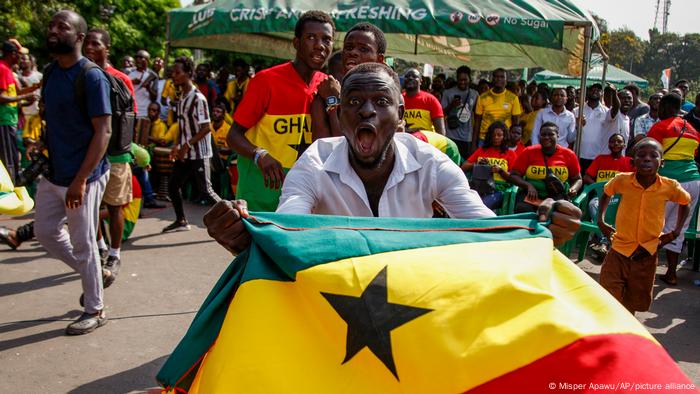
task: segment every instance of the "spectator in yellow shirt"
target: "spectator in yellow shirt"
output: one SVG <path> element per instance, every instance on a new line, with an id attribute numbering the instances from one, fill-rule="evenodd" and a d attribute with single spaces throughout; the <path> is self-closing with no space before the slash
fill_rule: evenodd
<path id="1" fill-rule="evenodd" d="M 212 137 L 222 159 L 226 161 L 232 152 L 227 143 L 227 136 L 232 123 L 226 122 L 227 107 L 223 100 L 217 100 L 213 107 L 211 116 L 212 124 Z"/>
<path id="2" fill-rule="evenodd" d="M 228 103 L 225 99 L 219 98 L 213 105 L 211 116 L 212 138 L 218 152 L 218 157 L 212 157 L 212 184 L 216 192 L 221 196 L 233 196 L 233 188 L 230 180 L 229 169 L 230 163 L 234 157 L 234 153 L 227 144 L 227 136 L 232 125 L 227 121 L 228 111 Z"/>
<path id="3" fill-rule="evenodd" d="M 473 133 L 472 149 L 475 150 L 483 145 L 487 129 L 494 121 L 503 121 L 508 128 L 512 124 L 518 124 L 522 110 L 518 96 L 511 92 L 505 89 L 507 80 L 506 70 L 499 68 L 492 72 L 492 88 L 480 95 L 476 105 L 474 129 L 480 131 Z"/>
<path id="4" fill-rule="evenodd" d="M 541 109 L 546 107 L 549 103 L 547 95 L 544 91 L 537 90 L 530 99 L 530 112 L 523 114 L 520 119 L 520 123 L 523 127 L 522 143 L 526 145 L 531 145 L 532 135 L 536 118 L 538 113 Z M 566 133 L 566 130 L 562 131 Z"/>
<path id="5" fill-rule="evenodd" d="M 247 89 L 250 80 L 248 72 L 249 72 L 249 65 L 244 61 L 238 58 L 234 63 L 234 73 L 235 79 L 229 82 L 224 96 L 228 101 L 231 109 L 230 112 L 231 116 L 235 111 L 237 106 L 240 102 Z"/>
<path id="6" fill-rule="evenodd" d="M 174 84 L 171 78 L 168 78 L 165 82 L 161 96 L 161 105 L 168 105 L 168 99 L 171 103 L 179 97 L 180 93 Z M 169 68 L 167 72 L 169 75 Z"/>
<path id="7" fill-rule="evenodd" d="M 149 141 L 160 147 L 167 147 L 172 146 L 177 135 L 177 128 L 168 128 L 165 123 L 160 118 L 160 105 L 153 101 L 148 107 L 148 117 L 150 121 Z"/>

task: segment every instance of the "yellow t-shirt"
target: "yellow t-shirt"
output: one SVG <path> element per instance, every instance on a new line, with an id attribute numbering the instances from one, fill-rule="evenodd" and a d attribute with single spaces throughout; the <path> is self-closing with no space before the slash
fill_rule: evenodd
<path id="1" fill-rule="evenodd" d="M 167 79 L 164 85 L 161 97 L 167 98 L 171 100 L 176 100 L 179 95 L 178 89 L 175 86 L 172 80 L 173 79 Z"/>
<path id="2" fill-rule="evenodd" d="M 22 132 L 22 137 L 30 139 L 34 141 L 38 141 L 41 139 L 42 131 L 42 125 L 43 123 L 41 117 L 38 115 L 34 115 L 27 118 L 25 126 Z"/>
<path id="3" fill-rule="evenodd" d="M 221 125 L 218 129 L 213 130 L 212 134 L 212 138 L 213 138 L 216 146 L 220 149 L 229 149 L 227 142 L 227 136 L 231 126 L 231 124 L 225 121 Z M 212 128 L 215 126 L 212 122 Z"/>
<path id="4" fill-rule="evenodd" d="M 234 96 L 246 94 L 246 93 L 250 78 L 246 78 L 243 82 L 239 83 L 238 81 L 234 80 L 228 82 L 226 92 L 225 90 L 224 97 L 229 101 L 231 109 L 232 114 L 235 110 Z"/>
<path id="5" fill-rule="evenodd" d="M 168 142 L 168 145 L 174 144 L 177 133 L 177 127 L 173 128 L 173 127 L 168 128 L 164 122 L 160 119 L 155 120 L 157 121 L 152 122 L 149 133 L 152 138 L 158 140 L 164 140 Z"/>
<path id="6" fill-rule="evenodd" d="M 511 124 L 511 117 L 520 115 L 523 113 L 518 96 L 507 90 L 500 93 L 494 93 L 492 89 L 480 95 L 476 105 L 475 114 L 482 116 L 479 138 L 483 140 L 489 126 L 494 122 L 499 120 L 505 123 L 508 128 Z"/>
<path id="7" fill-rule="evenodd" d="M 536 110 L 526 114 L 521 115 L 520 119 L 521 123 L 525 122 L 522 133 L 521 141 L 525 144 L 531 141 L 534 125 L 537 115 L 540 110 Z"/>

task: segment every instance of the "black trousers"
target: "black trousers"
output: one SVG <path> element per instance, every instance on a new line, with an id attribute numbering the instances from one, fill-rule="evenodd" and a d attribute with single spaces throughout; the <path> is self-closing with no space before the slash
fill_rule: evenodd
<path id="1" fill-rule="evenodd" d="M 17 127 L 8 125 L 0 125 L 0 159 L 4 165 L 14 185 L 17 181 L 17 178 L 21 170 L 20 165 L 20 156 L 17 145 Z"/>
<path id="2" fill-rule="evenodd" d="M 465 161 L 471 154 L 471 142 L 464 141 L 452 139 L 454 140 L 452 140 L 457 146 L 460 154 Z"/>
<path id="3" fill-rule="evenodd" d="M 168 193 L 173 205 L 176 215 L 176 220 L 181 221 L 185 220 L 185 217 L 181 190 L 189 178 L 192 177 L 196 185 L 201 192 L 203 197 L 207 197 L 212 201 L 217 202 L 221 200 L 212 187 L 210 179 L 210 163 L 209 159 L 176 161 L 173 168 L 173 171 L 169 180 Z"/>
<path id="4" fill-rule="evenodd" d="M 593 160 L 586 159 L 582 158 L 579 158 L 580 168 L 580 172 L 581 176 L 583 177 L 583 174 L 585 174 L 589 166 L 592 164 Z"/>

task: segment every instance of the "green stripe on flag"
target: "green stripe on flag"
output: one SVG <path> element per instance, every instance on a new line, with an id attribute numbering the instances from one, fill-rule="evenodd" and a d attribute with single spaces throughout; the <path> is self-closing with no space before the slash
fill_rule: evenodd
<path id="1" fill-rule="evenodd" d="M 257 264 L 248 266 L 243 276 L 243 281 L 255 279 L 293 280 L 297 272 L 319 264 L 348 258 L 394 251 L 462 243 L 483 242 L 540 237 L 552 237 L 548 230 L 538 222 L 533 214 L 516 215 L 506 218 L 501 217 L 475 220 L 351 217 L 320 215 L 296 215 L 258 212 L 251 214 L 254 220 L 246 220 L 245 224 L 255 244 L 251 251 L 250 259 L 260 259 Z M 259 249 L 258 245 L 264 247 L 264 253 Z M 502 230 L 493 230 L 499 226 Z"/>

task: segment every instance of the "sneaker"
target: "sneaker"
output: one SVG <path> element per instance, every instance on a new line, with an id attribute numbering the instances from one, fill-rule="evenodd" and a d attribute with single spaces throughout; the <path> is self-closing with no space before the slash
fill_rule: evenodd
<path id="1" fill-rule="evenodd" d="M 144 202 L 143 206 L 144 208 L 153 209 L 159 209 L 164 208 L 167 206 L 166 205 L 159 203 L 154 199 Z"/>
<path id="2" fill-rule="evenodd" d="M 12 249 L 15 250 L 17 249 L 20 243 L 17 241 L 16 237 L 11 230 L 5 227 L 0 227 L 0 242 L 4 243 Z"/>
<path id="3" fill-rule="evenodd" d="M 67 326 L 66 331 L 66 335 L 81 335 L 89 333 L 102 326 L 106 324 L 108 320 L 103 310 L 101 312 L 94 314 L 83 313 L 77 320 Z"/>
<path id="4" fill-rule="evenodd" d="M 591 245 L 591 249 L 595 256 L 598 260 L 603 260 L 607 254 L 609 250 L 608 246 L 604 243 L 598 243 L 600 244 L 595 244 Z"/>
<path id="5" fill-rule="evenodd" d="M 162 231 L 163 233 L 179 231 L 189 231 L 191 228 L 189 224 L 185 221 L 176 221 L 165 227 Z"/>
<path id="6" fill-rule="evenodd" d="M 116 256 L 108 256 L 105 264 L 104 269 L 108 270 L 115 278 L 118 274 L 120 269 L 121 263 L 120 258 Z"/>

